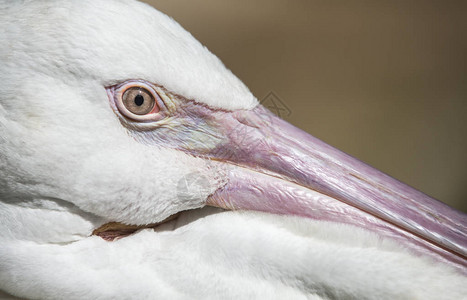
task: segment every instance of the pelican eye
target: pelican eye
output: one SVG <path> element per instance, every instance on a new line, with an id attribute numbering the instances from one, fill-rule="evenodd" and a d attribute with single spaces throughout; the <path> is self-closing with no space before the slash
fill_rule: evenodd
<path id="1" fill-rule="evenodd" d="M 152 93 L 143 87 L 137 87 L 131 87 L 124 91 L 122 98 L 122 102 L 126 109 L 133 114 L 138 115 L 145 115 L 154 112 L 154 107 L 158 111 L 156 102 L 155 98 Z"/>
<path id="2" fill-rule="evenodd" d="M 126 121 L 144 123 L 150 123 L 159 121 L 167 117 L 169 112 L 166 105 L 165 101 L 170 101 L 170 98 L 162 88 L 148 82 L 141 80 L 129 80 L 116 85 L 106 87 L 106 90 L 115 113 Z"/>

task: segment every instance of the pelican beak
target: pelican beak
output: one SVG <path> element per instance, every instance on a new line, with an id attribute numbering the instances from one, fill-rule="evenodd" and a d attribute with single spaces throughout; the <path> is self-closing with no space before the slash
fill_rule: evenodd
<path id="1" fill-rule="evenodd" d="M 229 163 L 227 184 L 209 197 L 207 204 L 227 209 L 238 210 L 251 210 L 298 216 L 325 221 L 343 223 L 366 228 L 383 236 L 394 239 L 419 253 L 427 253 L 436 259 L 445 261 L 465 270 L 467 249 L 467 219 L 466 215 L 400 182 L 354 158 L 328 145 L 277 117 L 260 105 L 253 110 L 224 113 L 216 122 L 221 128 L 226 140 L 206 155 L 213 159 Z"/>

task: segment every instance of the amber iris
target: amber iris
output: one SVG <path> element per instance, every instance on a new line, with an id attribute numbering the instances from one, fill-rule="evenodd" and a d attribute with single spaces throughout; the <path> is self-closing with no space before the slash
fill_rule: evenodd
<path id="1" fill-rule="evenodd" d="M 151 92 L 146 89 L 142 87 L 131 87 L 124 92 L 122 97 L 122 101 L 126 109 L 130 112 L 137 115 L 145 115 L 153 111 L 154 107 L 155 107 L 156 103 L 155 99 Z"/>

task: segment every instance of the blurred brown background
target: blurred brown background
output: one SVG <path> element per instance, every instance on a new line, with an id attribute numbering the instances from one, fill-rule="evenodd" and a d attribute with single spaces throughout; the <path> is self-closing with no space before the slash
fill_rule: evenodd
<path id="1" fill-rule="evenodd" d="M 248 0 L 148 0 L 147 2 L 174 18 L 222 60 L 243 81 L 260 100 L 273 91 L 292 112 L 284 118 L 326 142 L 358 158 L 436 198 L 467 212 L 467 1 L 380 1 Z"/>

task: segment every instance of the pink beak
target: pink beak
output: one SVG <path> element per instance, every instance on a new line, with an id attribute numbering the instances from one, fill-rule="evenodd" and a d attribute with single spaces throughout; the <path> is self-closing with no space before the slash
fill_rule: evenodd
<path id="1" fill-rule="evenodd" d="M 330 146 L 275 116 L 264 108 L 260 106 L 250 111 L 219 112 L 209 115 L 210 121 L 225 138 L 215 149 L 208 149 L 203 151 L 183 150 L 212 159 L 230 163 L 228 174 L 228 183 L 209 198 L 207 204 L 233 210 L 254 210 L 278 214 L 295 215 L 319 220 L 344 223 L 366 228 L 383 236 L 396 240 L 417 253 L 424 253 L 436 259 L 453 265 L 462 272 L 467 273 L 467 216 Z"/>

